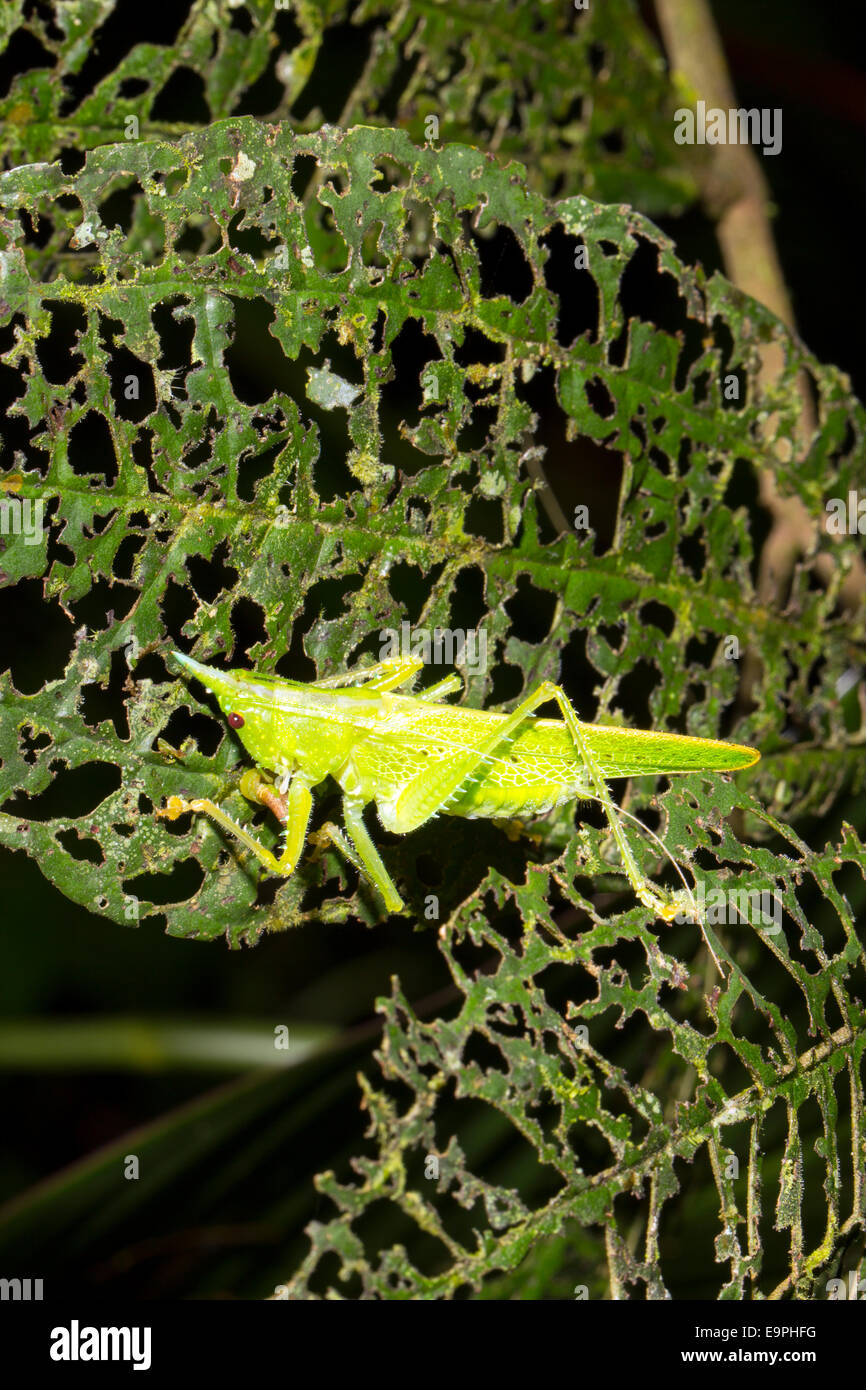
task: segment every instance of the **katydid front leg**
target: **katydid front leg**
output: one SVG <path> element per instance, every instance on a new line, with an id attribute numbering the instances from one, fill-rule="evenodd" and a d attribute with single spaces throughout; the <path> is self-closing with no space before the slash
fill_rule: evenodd
<path id="1" fill-rule="evenodd" d="M 414 657 L 390 658 L 370 667 L 351 672 L 323 678 L 313 683 L 315 689 L 334 689 L 346 686 L 359 686 L 373 693 L 383 693 L 413 683 L 424 664 L 420 658 Z M 463 679 L 455 673 L 420 692 L 415 698 L 427 702 L 434 702 L 463 689 Z"/>
<path id="2" fill-rule="evenodd" d="M 212 801 L 208 798 L 188 800 L 175 796 L 169 797 L 164 808 L 157 810 L 156 815 L 173 821 L 188 811 L 205 814 L 244 844 L 270 872 L 281 877 L 289 877 L 294 871 L 304 846 L 312 805 L 310 787 L 296 774 L 286 796 L 281 795 L 274 786 L 256 771 L 248 770 L 240 778 L 240 791 L 249 800 L 268 807 L 285 827 L 285 845 L 279 857 L 263 846 L 246 830 L 235 822 Z"/>
<path id="3" fill-rule="evenodd" d="M 281 877 L 290 877 L 300 858 L 305 843 L 312 804 L 311 788 L 295 773 L 287 795 L 282 795 L 258 771 L 248 770 L 241 777 L 240 790 L 247 799 L 268 807 L 285 828 L 285 846 L 279 857 L 263 846 L 247 831 L 236 823 L 210 799 L 185 800 L 176 796 L 169 797 L 165 807 L 157 811 L 157 815 L 172 821 L 188 811 L 207 815 L 246 846 L 270 872 Z M 401 912 L 404 904 L 363 824 L 362 805 L 346 797 L 343 804 L 345 821 L 352 845 L 337 826 L 328 822 L 311 838 L 319 845 L 334 844 L 362 876 L 366 876 L 381 894 L 389 911 Z"/>
<path id="4" fill-rule="evenodd" d="M 413 682 L 425 663 L 418 657 L 398 657 L 387 659 L 369 667 L 365 667 L 327 677 L 312 683 L 312 689 L 332 689 L 351 686 L 367 687 L 371 693 L 389 691 Z"/>

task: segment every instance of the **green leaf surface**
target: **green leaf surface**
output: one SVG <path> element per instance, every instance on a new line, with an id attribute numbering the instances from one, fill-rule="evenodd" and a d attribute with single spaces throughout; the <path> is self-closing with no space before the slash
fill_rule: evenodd
<path id="1" fill-rule="evenodd" d="M 463 0 L 433 5 L 417 0 L 395 6 L 388 0 L 308 0 L 279 9 L 271 0 L 227 4 L 198 0 L 163 17 L 162 42 L 122 42 L 129 30 L 117 0 L 65 0 L 48 23 L 42 12 L 15 0 L 5 5 L 0 20 L 0 52 L 8 46 L 28 54 L 27 68 L 16 73 L 0 104 L 0 146 L 10 163 L 48 162 L 63 152 L 87 150 L 106 143 L 171 138 L 251 109 L 306 130 L 337 119 L 342 128 L 361 123 L 405 128 L 414 141 L 480 142 L 501 158 L 521 158 L 535 187 L 544 192 L 580 191 L 605 201 L 624 198 L 656 215 L 694 202 L 697 188 L 683 148 L 672 143 L 673 113 L 681 100 L 633 0 L 610 0 L 581 11 L 558 0 L 539 0 L 531 7 L 513 0 Z M 348 46 L 342 36 L 349 25 L 353 31 Z"/>
<path id="2" fill-rule="evenodd" d="M 572 1225 L 605 1224 L 613 1292 L 665 1296 L 657 1233 L 664 1206 L 683 1189 L 683 1165 L 706 1159 L 717 1181 L 716 1250 L 724 1298 L 766 1293 L 759 1211 L 790 1239 L 785 1290 L 807 1297 L 864 1221 L 861 942 L 866 854 L 857 830 L 845 822 L 815 847 L 789 825 L 863 789 L 862 616 L 840 617 L 839 584 L 860 540 L 822 527 L 827 497 L 846 497 L 863 475 L 864 414 L 840 372 L 821 364 L 768 312 L 720 278 L 680 263 L 668 238 L 633 208 L 572 196 L 554 203 L 529 185 L 523 170 L 458 143 L 420 149 L 406 132 L 365 126 L 307 134 L 243 116 L 177 138 L 99 145 L 76 174 L 56 163 L 23 165 L 0 175 L 0 361 L 20 382 L 9 417 L 8 498 L 45 506 L 45 529 L 3 535 L 4 599 L 25 614 L 40 583 L 42 632 L 0 683 L 0 842 L 28 853 L 66 896 L 126 925 L 157 913 L 173 935 L 253 943 L 266 932 L 318 921 L 381 920 L 380 903 L 332 853 L 306 858 L 290 881 L 259 883 L 254 864 L 207 821 L 158 822 L 152 813 L 167 796 L 210 797 L 248 824 L 254 812 L 236 791 L 244 756 L 211 704 L 170 669 L 169 650 L 309 681 L 377 656 L 387 630 L 484 632 L 489 665 L 468 674 L 467 703 L 512 704 L 544 679 L 563 680 L 581 715 L 755 743 L 764 761 L 738 781 L 690 776 L 667 788 L 635 783 L 627 805 L 640 813 L 656 795 L 657 833 L 707 892 L 769 893 L 780 908 L 779 932 L 708 921 L 707 937 L 730 972 L 724 987 L 710 972 L 697 928 L 682 923 L 665 935 L 627 893 L 606 833 L 565 809 L 516 842 L 496 825 L 439 820 L 382 851 L 420 927 L 430 929 L 424 861 L 445 867 L 435 888 L 443 951 L 460 997 L 456 1016 L 421 1024 L 395 985 L 381 1063 L 405 1100 L 363 1081 L 378 1154 L 357 1160 L 358 1184 L 322 1178 L 338 1214 L 312 1227 L 310 1254 L 287 1289 L 292 1298 L 319 1293 L 319 1259 L 336 1250 L 350 1290 L 371 1297 L 445 1297 L 512 1275 L 541 1241 L 555 1244 Z M 753 479 L 769 468 L 781 496 L 798 495 L 816 520 L 814 553 L 795 571 L 783 612 L 757 603 L 753 583 L 762 532 Z M 496 1113 L 530 1148 L 538 1172 L 527 1182 L 479 1177 L 457 1133 L 442 1130 L 444 1089 L 452 1106 L 469 1099 Z M 818 1105 L 828 1219 L 823 1234 L 803 1233 L 801 1110 Z M 417 1264 L 399 1237 L 371 1261 L 353 1223 L 384 1196 L 436 1253 Z M 564 459 L 576 508 L 586 503 L 592 529 L 556 529 L 538 463 Z M 648 1022 L 657 1056 L 613 1061 L 610 1030 Z M 622 473 L 609 539 L 595 520 L 593 470 Z M 763 1127 L 776 1107 L 788 1116 L 776 1171 L 762 1168 Z M 804 372 L 816 397 L 818 427 L 803 451 L 796 442 Z M 649 1198 L 642 1254 L 626 1236 L 618 1210 Z M 842 1096 L 848 1112 L 842 1180 L 832 1152 Z M 114 221 L 107 196 L 133 189 L 128 217 Z M 635 850 L 648 873 L 665 872 L 643 837 Z M 742 662 L 755 668 L 748 702 L 737 703 Z M 254 833 L 273 847 L 277 827 L 258 814 Z M 573 1140 L 576 1127 L 597 1159 L 583 1167 Z M 429 1154 L 441 1158 L 435 1189 L 420 1173 Z M 821 555 L 836 561 L 829 584 L 813 580 Z M 760 370 L 765 348 L 778 350 L 775 376 Z M 327 788 L 316 816 L 335 814 Z"/>

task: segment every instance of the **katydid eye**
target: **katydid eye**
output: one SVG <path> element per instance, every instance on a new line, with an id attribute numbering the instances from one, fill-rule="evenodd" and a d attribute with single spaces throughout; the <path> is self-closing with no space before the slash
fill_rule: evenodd
<path id="1" fill-rule="evenodd" d="M 243 716 L 237 712 L 228 713 L 227 720 L 228 724 L 234 729 L 238 729 L 244 726 L 245 721 Z"/>

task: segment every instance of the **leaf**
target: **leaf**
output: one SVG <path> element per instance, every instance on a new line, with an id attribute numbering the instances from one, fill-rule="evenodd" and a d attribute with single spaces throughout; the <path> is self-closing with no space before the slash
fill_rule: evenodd
<path id="1" fill-rule="evenodd" d="M 5 527 L 5 603 L 35 634 L 2 683 L 0 841 L 28 851 L 66 896 L 123 923 L 158 913 L 172 934 L 244 942 L 305 921 L 380 920 L 379 903 L 332 854 L 308 858 L 288 882 L 259 884 L 254 866 L 209 823 L 157 823 L 152 812 L 168 795 L 210 796 L 247 823 L 254 815 L 235 789 L 244 761 L 230 731 L 166 663 L 168 650 L 309 680 L 376 656 L 387 634 L 483 633 L 487 661 L 469 673 L 469 703 L 512 703 L 543 679 L 563 679 L 582 715 L 736 738 L 762 747 L 761 781 L 684 778 L 657 796 L 659 836 L 708 894 L 768 894 L 781 919 L 706 930 L 731 977 L 702 1007 L 700 934 L 684 922 L 662 937 L 625 892 L 606 834 L 562 811 L 519 843 L 491 824 L 440 821 L 382 850 L 419 923 L 442 922 L 442 949 L 462 998 L 457 1018 L 420 1024 L 397 988 L 385 1011 L 384 1075 L 403 1082 L 402 1100 L 363 1082 L 379 1155 L 357 1161 L 359 1185 L 321 1179 L 339 1214 L 311 1228 L 312 1250 L 288 1288 L 295 1298 L 321 1292 L 320 1257 L 328 1250 L 366 1296 L 444 1297 L 516 1270 L 536 1244 L 604 1224 L 614 1294 L 664 1297 L 661 1214 L 683 1187 L 684 1163 L 709 1162 L 720 1201 L 694 1228 L 713 1231 L 723 1297 L 786 1290 L 806 1297 L 863 1223 L 862 1009 L 853 986 L 864 960 L 853 917 L 863 899 L 864 845 L 848 824 L 817 850 L 784 824 L 862 782 L 862 675 L 851 677 L 864 620 L 838 617 L 838 584 L 857 541 L 822 529 L 826 500 L 857 488 L 865 418 L 840 372 L 821 364 L 760 305 L 678 259 L 669 240 L 637 211 L 574 197 L 548 202 L 515 163 L 502 168 L 468 145 L 417 148 L 405 132 L 367 127 L 296 135 L 285 125 L 238 117 L 179 138 L 99 146 L 78 172 L 27 164 L 0 175 L 3 366 L 19 376 L 8 469 L 14 500 L 45 505 L 46 530 Z M 756 606 L 752 584 L 760 522 L 753 475 L 770 467 L 781 495 L 799 495 L 816 519 L 816 555 L 795 574 L 784 613 Z M 479 1177 L 455 1113 L 471 1100 L 526 1146 L 516 1180 Z M 353 1223 L 384 1196 L 410 1225 L 410 1234 L 371 1259 Z M 827 1232 L 811 1240 L 802 1223 L 802 1186 L 813 1151 L 826 1178 Z M 540 462 L 561 467 L 585 529 L 556 528 Z M 811 378 L 820 426 L 802 454 L 796 445 L 802 373 Z M 610 1030 L 638 1019 L 658 1044 L 648 1070 Z M 606 538 L 592 474 L 620 470 L 619 504 Z M 841 1189 L 834 1175 L 842 1073 L 851 1161 Z M 648 1197 L 640 1258 L 623 1222 L 642 1192 Z M 790 1251 L 761 1267 L 769 1211 Z M 737 706 L 739 659 L 757 666 L 749 706 Z M 110 219 L 106 199 L 123 186 L 132 200 L 126 223 Z M 819 553 L 837 562 L 826 587 L 810 579 Z M 421 1174 L 428 1155 L 440 1158 L 435 1199 Z M 641 812 L 656 789 L 634 785 L 628 807 Z M 765 348 L 777 349 L 776 376 L 761 372 Z M 772 1129 L 778 1107 L 787 1107 L 787 1136 Z M 276 827 L 263 819 L 255 833 L 273 846 Z M 649 840 L 635 850 L 657 874 Z"/>
<path id="2" fill-rule="evenodd" d="M 669 1298 L 660 1252 L 660 1229 L 669 1203 L 696 1246 L 707 1216 L 690 1226 L 691 1196 L 683 1190 L 685 1169 L 703 1155 L 711 1166 L 718 1198 L 716 1260 L 726 1268 L 721 1299 L 754 1298 L 766 1283 L 764 1252 L 772 1211 L 761 1197 L 774 1163 L 768 1144 L 773 1108 L 784 1104 L 789 1125 L 775 1212 L 775 1230 L 790 1232 L 790 1271 L 771 1294 L 813 1298 L 866 1220 L 863 1061 L 866 1043 L 862 1005 L 845 1001 L 845 981 L 863 956 L 850 911 L 833 887 L 832 872 L 843 858 L 866 875 L 866 852 L 847 827 L 844 852 L 816 854 L 799 844 L 804 861 L 785 875 L 786 935 L 760 938 L 795 977 L 819 1042 L 798 1055 L 795 1027 L 733 961 L 728 986 L 709 995 L 710 1031 L 695 1009 L 699 993 L 680 999 L 688 980 L 635 911 L 617 921 L 617 932 L 640 942 L 641 973 L 623 967 L 621 953 L 603 965 L 614 934 L 586 901 L 580 904 L 593 927 L 566 941 L 550 907 L 547 874 L 535 869 L 521 886 L 492 873 L 477 901 L 449 921 L 443 950 L 460 997 L 453 1018 L 420 1021 L 398 987 L 380 1006 L 386 1034 L 379 1060 L 385 1082 L 399 1083 L 403 1104 L 361 1078 L 375 1155 L 352 1161 L 358 1181 L 346 1184 L 327 1171 L 316 1182 L 338 1211 L 335 1217 L 309 1225 L 310 1253 L 277 1296 L 293 1299 L 316 1297 L 324 1255 L 337 1255 L 339 1279 L 328 1286 L 331 1296 L 429 1299 L 481 1293 L 494 1272 L 517 1272 L 530 1252 L 549 1250 L 573 1227 L 605 1226 L 613 1297 Z M 460 1141 L 462 1100 L 493 1106 L 534 1150 L 548 1177 L 530 1189 L 475 1178 Z M 813 1150 L 825 1159 L 826 1229 L 811 1250 L 804 1242 L 804 1111 L 812 1100 L 820 1107 L 821 1131 Z M 419 1265 L 401 1243 L 368 1258 L 354 1228 L 385 1197 L 402 1211 L 416 1246 L 421 1232 L 436 1244 Z M 619 1030 L 642 1015 L 669 1046 L 642 1084 L 611 1062 L 610 1022 Z M 801 866 L 815 877 L 835 910 L 846 947 L 830 956 L 802 912 L 795 891 Z M 770 1047 L 759 1046 L 732 1021 L 745 999 L 769 1024 Z M 751 1083 L 729 1096 L 713 1059 L 728 1048 Z M 796 921 L 821 970 L 805 971 L 795 957 L 791 928 Z M 850 1153 L 839 1145 L 839 1096 L 850 1100 Z M 592 980 L 593 994 L 578 1004 L 566 1002 L 575 982 Z M 469 974 L 460 963 L 469 940 L 484 967 Z M 846 1021 L 835 1030 L 824 1014 L 831 997 Z M 455 1239 L 453 1214 L 458 1205 L 473 1214 Z M 672 1259 L 681 1295 L 696 1288 Z M 643 1258 L 627 1237 L 628 1228 L 640 1230 Z M 568 877 L 553 874 L 562 895 L 570 893 Z M 712 1279 L 698 1264 L 704 1285 Z"/>
<path id="3" fill-rule="evenodd" d="M 0 48 L 14 42 L 29 55 L 27 70 L 16 73 L 0 106 L 3 151 L 9 163 L 48 162 L 67 152 L 125 140 L 172 138 L 248 110 L 312 130 L 331 120 L 345 127 L 363 123 L 405 128 L 418 145 L 427 140 L 479 143 L 503 158 L 521 158 L 539 191 L 577 188 L 604 201 L 626 199 L 658 215 L 694 201 L 697 187 L 683 150 L 670 139 L 677 98 L 661 54 L 631 0 L 612 0 L 581 13 L 568 5 L 542 5 L 543 12 L 502 0 L 430 6 L 410 0 L 395 15 L 392 4 L 373 0 L 356 7 L 338 0 L 294 7 L 291 19 L 270 3 L 233 6 L 230 23 L 222 7 L 196 3 L 186 18 L 177 10 L 174 33 L 164 24 L 162 43 L 129 44 L 129 28 L 114 0 L 58 5 L 52 25 L 20 4 L 7 4 L 0 20 Z"/>
<path id="4" fill-rule="evenodd" d="M 745 519 L 722 504 L 736 456 L 757 461 L 788 443 L 798 411 L 796 373 L 808 359 L 767 312 L 678 263 L 668 242 L 640 217 L 572 198 L 552 208 L 469 148 L 417 151 L 404 135 L 367 130 L 302 137 L 242 119 L 179 142 L 97 150 L 78 176 L 26 167 L 3 175 L 7 316 L 28 316 L 3 358 L 27 383 L 12 411 L 27 418 L 36 452 L 21 492 L 50 506 L 53 539 L 11 536 L 3 564 L 12 583 L 42 571 L 67 623 L 70 660 L 61 678 L 27 694 L 4 682 L 3 842 L 27 845 L 63 892 L 123 922 L 163 906 L 172 933 L 248 939 L 319 914 L 376 916 L 376 904 L 313 892 L 319 873 L 309 867 L 257 908 L 255 875 L 210 825 L 179 838 L 151 815 L 168 794 L 208 795 L 250 818 L 230 786 L 242 763 L 223 727 L 215 755 L 167 762 L 158 742 L 170 736 L 180 707 L 207 714 L 183 684 L 167 681 L 166 647 L 194 643 L 195 654 L 286 673 L 289 647 L 304 634 L 305 653 L 290 663 L 301 679 L 351 665 L 406 618 L 392 570 L 415 575 L 419 626 L 452 628 L 464 584 L 473 628 L 483 622 L 489 650 L 523 672 L 523 687 L 554 670 L 575 624 L 592 628 L 586 651 L 603 678 L 602 705 L 611 705 L 627 672 L 654 658 L 665 674 L 649 701 L 653 723 L 669 723 L 704 667 L 680 659 L 689 641 L 759 643 L 767 671 L 760 710 L 739 733 L 771 751 L 783 651 L 801 672 L 821 662 L 827 694 L 849 660 L 846 633 L 825 629 L 834 594 L 801 590 L 785 619 L 752 612 L 742 579 L 752 554 Z M 537 418 L 521 386 L 547 372 L 568 419 L 567 436 L 592 435 L 625 458 L 616 546 L 596 559 L 587 536 L 541 543 L 531 479 L 517 467 Z M 301 395 L 245 384 L 239 358 L 250 323 L 264 325 L 282 374 L 309 352 L 343 352 L 348 380 L 338 393 L 361 393 L 346 420 L 346 467 L 328 415 L 310 415 L 323 389 Z M 92 276 L 42 285 L 27 274 L 12 209 L 74 199 L 102 249 Z M 694 361 L 675 336 L 625 316 L 621 284 L 633 259 L 655 256 L 687 326 L 695 319 L 709 336 Z M 552 259 L 540 242 L 554 232 L 587 250 L 598 316 L 566 351 L 556 340 L 563 303 L 545 280 Z M 821 390 L 825 427 L 804 462 L 777 467 L 778 485 L 816 493 L 833 446 L 861 416 L 847 401 L 839 375 L 808 360 Z M 140 182 L 164 252 L 136 265 L 120 232 L 102 226 L 98 200 L 120 164 Z M 467 218 L 509 230 L 527 264 L 523 302 L 483 290 L 484 262 Z M 410 322 L 423 330 L 425 366 L 416 417 L 389 418 L 384 397 Z M 508 605 L 522 594 L 555 599 L 561 617 L 535 646 L 508 634 Z M 689 711 L 689 728 L 714 734 L 723 700 L 734 695 L 735 666 L 715 657 L 715 682 Z M 203 202 L 223 231 L 223 251 L 197 260 L 175 250 Z M 721 348 L 711 342 L 724 315 L 746 398 L 738 410 L 721 409 Z M 39 353 L 74 313 L 69 376 L 52 385 L 38 371 Z M 327 169 L 312 216 L 292 196 L 292 167 L 305 155 Z M 501 544 L 473 531 L 469 483 L 484 476 Z M 757 341 L 782 343 L 786 363 L 768 398 L 757 383 Z M 106 585 L 114 618 L 85 639 L 76 619 L 89 594 Z M 832 701 L 810 700 L 813 735 L 836 745 L 848 741 Z M 627 608 L 637 597 L 677 615 L 667 639 Z M 414 261 L 409 245 L 420 205 L 436 235 Z M 233 225 L 257 234 L 270 253 L 257 258 L 231 245 Z M 682 555 L 710 549 L 715 570 L 700 587 Z M 403 183 L 378 192 L 379 163 L 404 168 Z M 77 771 L 95 771 L 87 804 L 76 805 Z M 343 270 L 320 269 L 339 239 L 345 249 Z M 853 478 L 853 456 L 838 458 L 840 490 Z M 759 428 L 772 402 L 776 437 Z M 184 386 L 167 386 L 169 360 Z M 335 377 L 325 364 L 309 380 Z"/>

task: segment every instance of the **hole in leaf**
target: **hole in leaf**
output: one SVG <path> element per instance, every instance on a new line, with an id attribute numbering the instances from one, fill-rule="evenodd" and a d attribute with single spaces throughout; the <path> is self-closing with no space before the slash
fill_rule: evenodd
<path id="1" fill-rule="evenodd" d="M 121 770 L 114 763 L 91 761 L 72 769 L 54 761 L 49 765 L 54 776 L 51 784 L 41 792 L 32 796 L 18 790 L 1 808 L 7 814 L 41 822 L 61 818 L 78 818 L 89 815 L 108 797 L 121 787 Z"/>

